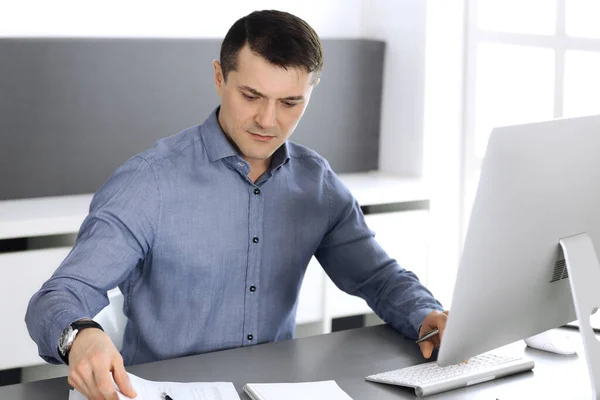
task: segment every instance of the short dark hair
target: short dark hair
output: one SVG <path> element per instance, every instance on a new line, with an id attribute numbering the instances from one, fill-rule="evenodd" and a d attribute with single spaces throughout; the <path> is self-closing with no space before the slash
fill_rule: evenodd
<path id="1" fill-rule="evenodd" d="M 290 67 L 299 67 L 305 69 L 309 73 L 314 73 L 312 83 L 317 80 L 323 66 L 323 50 L 319 37 L 310 25 L 300 18 L 289 13 L 275 10 L 266 10 L 262 11 L 256 11 L 236 21 L 227 32 L 222 44 L 220 54 L 220 61 L 225 81 L 229 72 L 237 69 L 239 51 L 247 44 L 252 52 L 262 57 L 272 64 L 286 69 Z"/>

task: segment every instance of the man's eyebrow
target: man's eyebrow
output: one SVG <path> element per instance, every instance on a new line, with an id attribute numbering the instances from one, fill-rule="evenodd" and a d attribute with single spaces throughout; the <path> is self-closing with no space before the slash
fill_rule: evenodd
<path id="1" fill-rule="evenodd" d="M 252 88 L 246 85 L 238 87 L 242 90 L 244 90 L 249 92 L 259 97 L 266 97 L 266 96 L 255 89 Z"/>
<path id="2" fill-rule="evenodd" d="M 289 96 L 278 100 L 291 101 L 300 101 L 304 100 L 304 97 L 301 95 L 297 96 Z"/>
<path id="3" fill-rule="evenodd" d="M 265 98 L 268 97 L 255 89 L 245 85 L 239 87 L 240 90 L 244 90 L 249 92 L 256 96 Z M 300 95 L 296 95 L 298 96 L 290 96 L 283 98 L 278 99 L 278 100 L 289 101 L 300 101 L 304 100 L 304 96 Z"/>

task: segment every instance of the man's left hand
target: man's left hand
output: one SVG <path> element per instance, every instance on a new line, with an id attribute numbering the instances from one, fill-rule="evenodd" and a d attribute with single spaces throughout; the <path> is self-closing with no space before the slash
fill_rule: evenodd
<path id="1" fill-rule="evenodd" d="M 423 322 L 419 333 L 419 337 L 433 329 L 438 328 L 439 332 L 440 333 L 423 342 L 419 343 L 420 350 L 426 359 L 430 358 L 434 349 L 439 347 L 442 339 L 448 317 L 448 311 L 441 312 L 439 311 L 431 311 L 426 317 Z"/>

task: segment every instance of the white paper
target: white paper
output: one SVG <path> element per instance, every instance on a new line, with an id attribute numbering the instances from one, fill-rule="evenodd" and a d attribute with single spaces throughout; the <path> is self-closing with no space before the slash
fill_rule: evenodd
<path id="1" fill-rule="evenodd" d="M 146 380 L 138 377 L 132 374 L 128 374 L 132 385 L 137 394 L 136 400 L 161 400 L 162 393 L 166 393 L 175 400 L 240 400 L 234 385 L 230 382 L 197 382 L 189 383 L 167 382 L 158 382 Z M 69 394 L 69 400 L 85 400 L 86 398 L 76 390 L 71 390 Z M 120 400 L 130 400 L 130 398 L 117 391 L 118 396 Z"/>
<path id="2" fill-rule="evenodd" d="M 253 388 L 255 392 L 261 396 L 260 399 L 269 400 L 278 400 L 282 399 L 289 400 L 353 400 L 350 396 L 339 387 L 334 380 L 325 381 L 294 383 L 282 383 L 248 384 L 247 386 Z"/>

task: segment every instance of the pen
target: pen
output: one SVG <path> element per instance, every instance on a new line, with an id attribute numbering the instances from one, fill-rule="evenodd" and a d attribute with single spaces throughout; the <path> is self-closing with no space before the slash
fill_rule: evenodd
<path id="1" fill-rule="evenodd" d="M 162 400 L 175 400 L 172 397 L 167 394 L 163 392 L 161 396 L 162 398 Z"/>
<path id="2" fill-rule="evenodd" d="M 415 343 L 419 343 L 423 342 L 436 335 L 439 334 L 439 329 L 437 328 L 434 329 L 427 332 L 416 341 Z"/>

